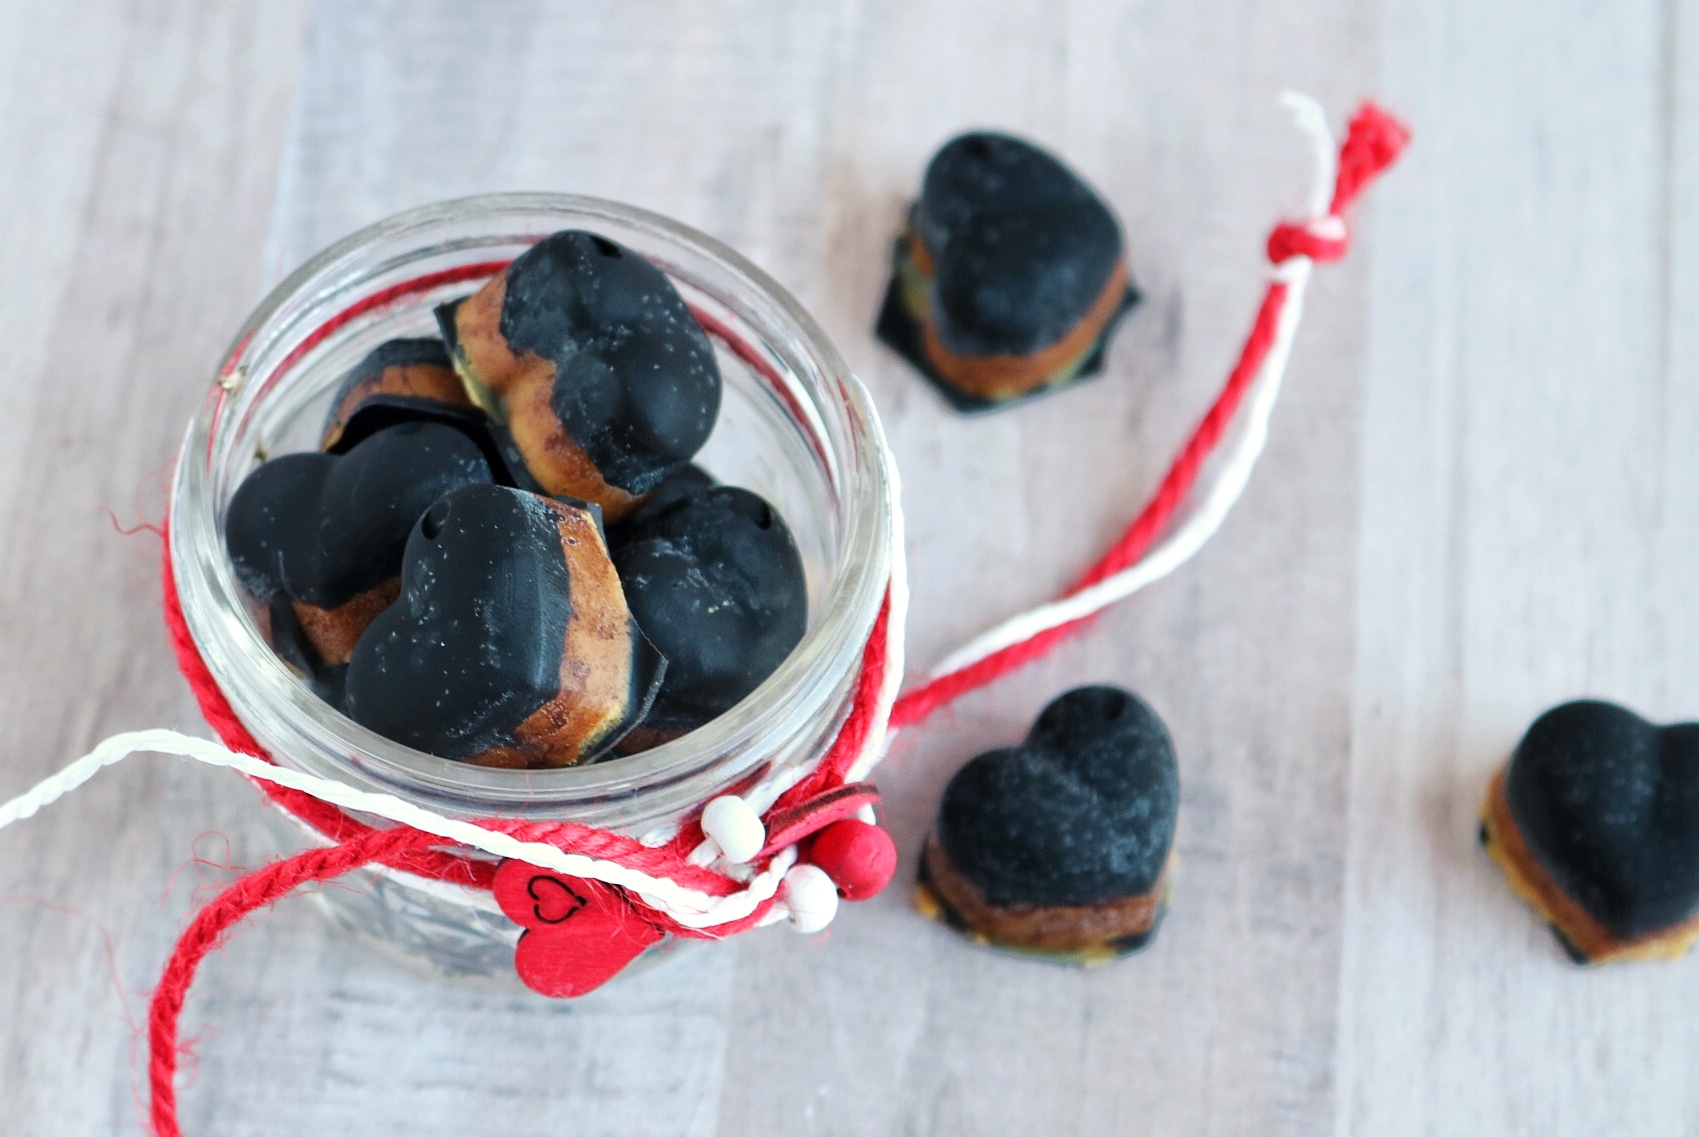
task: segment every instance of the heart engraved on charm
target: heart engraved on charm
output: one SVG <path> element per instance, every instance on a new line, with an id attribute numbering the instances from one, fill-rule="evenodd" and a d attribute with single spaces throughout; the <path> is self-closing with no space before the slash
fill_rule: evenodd
<path id="1" fill-rule="evenodd" d="M 553 998 L 575 998 L 595 990 L 625 968 L 636 957 L 661 940 L 664 933 L 644 919 L 620 890 L 597 881 L 562 876 L 516 860 L 507 860 L 498 868 L 493 887 L 497 902 L 508 917 L 525 929 L 515 950 L 515 969 L 521 980 L 534 992 Z"/>

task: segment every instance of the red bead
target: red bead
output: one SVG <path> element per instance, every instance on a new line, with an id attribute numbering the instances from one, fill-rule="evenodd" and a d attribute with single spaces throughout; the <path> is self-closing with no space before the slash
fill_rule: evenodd
<path id="1" fill-rule="evenodd" d="M 813 837 L 805 859 L 823 870 L 832 878 L 843 898 L 852 901 L 866 900 L 879 893 L 892 880 L 897 864 L 897 853 L 891 837 L 880 827 L 855 819 L 846 819 L 832 823 Z"/>

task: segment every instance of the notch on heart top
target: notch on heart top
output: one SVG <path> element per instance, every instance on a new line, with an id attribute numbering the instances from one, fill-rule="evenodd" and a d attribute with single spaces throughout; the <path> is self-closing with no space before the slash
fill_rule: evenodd
<path id="1" fill-rule="evenodd" d="M 980 942 L 1073 962 L 1091 963 L 1136 951 L 1150 941 L 1163 917 L 1169 895 L 1179 788 L 1175 750 L 1166 728 L 1152 709 L 1131 692 L 1107 685 L 1070 690 L 1047 706 L 1022 744 L 981 754 L 956 774 L 945 791 L 934 834 L 925 849 L 918 895 L 922 912 L 944 920 Z"/>
<path id="2" fill-rule="evenodd" d="M 1541 715 L 1528 729 L 1503 770 L 1494 776 L 1482 808 L 1481 840 L 1515 889 L 1551 927 L 1572 959 L 1583 964 L 1683 955 L 1699 935 L 1699 722 L 1659 726 L 1616 704 L 1588 699 L 1563 704 Z"/>

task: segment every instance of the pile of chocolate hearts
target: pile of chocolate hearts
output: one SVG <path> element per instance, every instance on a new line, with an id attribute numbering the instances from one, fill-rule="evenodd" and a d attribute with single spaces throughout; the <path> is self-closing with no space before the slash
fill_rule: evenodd
<path id="1" fill-rule="evenodd" d="M 273 649 L 329 703 L 380 735 L 441 757 L 486 766 L 547 769 L 629 754 L 681 737 L 738 704 L 775 670 L 801 639 L 808 619 L 805 577 L 797 546 L 777 510 L 749 490 L 720 485 L 691 462 L 715 427 L 722 381 L 710 341 L 670 281 L 639 254 L 594 233 L 566 230 L 542 240 L 476 293 L 437 310 L 443 339 L 390 340 L 347 374 L 332 402 L 318 450 L 264 461 L 243 482 L 228 505 L 224 535 L 239 580 Z"/>

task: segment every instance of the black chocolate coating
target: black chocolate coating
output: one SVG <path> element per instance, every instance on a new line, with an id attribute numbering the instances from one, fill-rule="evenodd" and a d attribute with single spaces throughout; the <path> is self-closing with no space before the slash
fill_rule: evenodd
<path id="1" fill-rule="evenodd" d="M 482 485 L 463 488 L 434 502 L 407 538 L 400 597 L 366 628 L 350 661 L 345 684 L 344 712 L 370 729 L 406 745 L 450 759 L 466 759 L 492 747 L 509 743 L 519 725 L 560 692 L 560 665 L 571 608 L 571 583 L 555 515 L 539 497 L 506 487 Z"/>
<path id="2" fill-rule="evenodd" d="M 240 583 L 257 598 L 267 600 L 280 592 L 293 599 L 330 610 L 397 575 L 410 530 L 429 504 L 452 489 L 492 479 L 482 450 L 461 431 L 435 422 L 399 424 L 368 437 L 345 454 L 297 453 L 273 458 L 250 473 L 232 497 L 225 521 L 226 540 Z"/>
<path id="3" fill-rule="evenodd" d="M 645 725 L 668 730 L 692 730 L 731 708 L 763 682 L 795 648 L 807 628 L 806 582 L 799 552 L 783 518 L 758 495 L 737 487 L 707 487 L 690 492 L 669 482 L 658 496 L 612 533 L 613 558 L 635 620 L 668 662 L 667 674 Z"/>
<path id="4" fill-rule="evenodd" d="M 1670 928 L 1699 913 L 1699 722 L 1658 727 L 1621 706 L 1599 701 L 1576 701 L 1549 710 L 1533 723 L 1511 757 L 1505 788 L 1512 817 L 1529 848 L 1563 891 L 1619 938 L 1625 939 Z"/>
<path id="5" fill-rule="evenodd" d="M 982 753 L 956 774 L 945 791 L 935 832 L 951 864 L 995 905 L 1087 905 L 1141 895 L 1155 887 L 1167 860 L 1174 835 L 1179 793 L 1177 766 L 1171 739 L 1156 713 L 1132 693 L 1110 686 L 1090 686 L 1064 693 L 1046 707 L 1022 745 Z"/>
<path id="6" fill-rule="evenodd" d="M 1089 312 L 1105 288 L 1123 251 L 1119 226 L 1109 208 L 1095 192 L 1055 157 L 1026 141 L 996 132 L 975 132 L 956 137 L 940 149 L 929 164 L 912 221 L 935 265 L 932 288 L 934 321 L 941 341 L 950 351 L 965 355 L 1030 355 L 1061 340 Z"/>
<path id="7" fill-rule="evenodd" d="M 710 341 L 670 281 L 645 258 L 605 238 L 583 231 L 562 231 L 543 240 L 509 265 L 499 330 L 515 353 L 533 352 L 557 366 L 550 406 L 568 433 L 594 463 L 607 483 L 633 494 L 647 493 L 684 466 L 709 438 L 720 408 L 721 378 Z"/>

